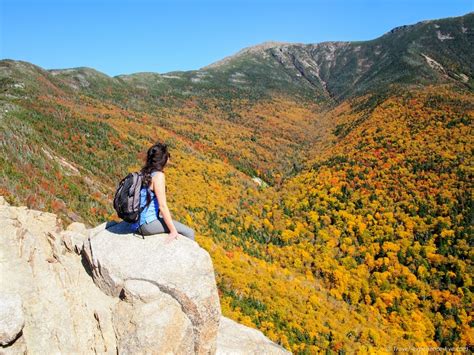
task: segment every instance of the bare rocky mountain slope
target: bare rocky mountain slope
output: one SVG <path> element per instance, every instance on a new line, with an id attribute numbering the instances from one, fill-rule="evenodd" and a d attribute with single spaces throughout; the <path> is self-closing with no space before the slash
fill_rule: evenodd
<path id="1" fill-rule="evenodd" d="M 96 97 L 106 98 L 129 105 L 135 100 L 144 99 L 153 105 L 162 95 L 217 97 L 221 98 L 235 97 L 260 98 L 275 94 L 291 95 L 332 105 L 346 99 L 380 91 L 390 91 L 392 85 L 421 85 L 447 83 L 455 83 L 462 87 L 473 88 L 474 62 L 474 12 L 463 16 L 425 21 L 395 28 L 374 40 L 345 42 L 339 41 L 305 44 L 299 43 L 267 42 L 243 49 L 237 53 L 197 70 L 163 73 L 137 73 L 111 77 L 87 67 L 48 70 L 64 88 Z"/>

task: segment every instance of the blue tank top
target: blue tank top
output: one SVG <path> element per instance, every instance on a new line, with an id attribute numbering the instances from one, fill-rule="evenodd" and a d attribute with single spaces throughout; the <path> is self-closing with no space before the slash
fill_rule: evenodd
<path id="1" fill-rule="evenodd" d="M 157 198 L 155 194 L 151 189 L 146 187 L 142 187 L 140 193 L 140 207 L 144 209 L 141 212 L 139 221 L 132 224 L 132 229 L 136 231 L 140 226 L 146 223 L 150 223 L 158 218 L 159 208 L 159 204 Z M 150 205 L 146 206 L 147 200 L 147 189 L 150 195 L 151 199 Z M 154 172 L 150 174 L 153 178 L 158 172 Z"/>

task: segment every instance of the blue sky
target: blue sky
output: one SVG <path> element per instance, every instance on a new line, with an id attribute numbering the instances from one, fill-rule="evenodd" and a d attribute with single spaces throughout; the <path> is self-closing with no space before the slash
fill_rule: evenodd
<path id="1" fill-rule="evenodd" d="M 366 40 L 376 38 L 396 26 L 415 23 L 421 20 L 463 15 L 474 10 L 474 0 L 286 0 L 208 0 L 204 1 L 194 0 L 155 1 L 149 0 L 0 0 L 0 57 L 28 61 L 47 69 L 83 66 L 91 67 L 110 75 L 149 71 L 163 73 L 168 71 L 197 69 L 232 54 L 245 47 L 271 40 L 277 41 L 311 43 L 333 40 Z"/>

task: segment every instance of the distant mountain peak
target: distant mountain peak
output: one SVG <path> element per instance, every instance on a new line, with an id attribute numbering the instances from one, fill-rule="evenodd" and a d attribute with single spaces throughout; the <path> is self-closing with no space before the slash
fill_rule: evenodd
<path id="1" fill-rule="evenodd" d="M 474 81 L 474 46 L 470 37 L 474 31 L 474 12 L 463 16 L 425 21 L 397 27 L 375 39 L 366 41 L 329 41 L 317 43 L 295 43 L 270 41 L 247 47 L 230 56 L 197 70 L 187 71 L 175 71 L 161 74 L 155 73 L 139 73 L 110 77 L 91 68 L 83 67 L 42 71 L 40 75 L 49 75 L 62 89 L 65 85 L 77 91 L 84 89 L 88 92 L 107 96 L 112 88 L 122 91 L 153 92 L 157 95 L 176 93 L 187 95 L 219 94 L 244 93 L 253 96 L 281 93 L 309 98 L 324 102 L 336 102 L 349 97 L 388 90 L 390 85 L 432 84 L 447 83 L 459 85 L 472 90 Z M 0 67 L 9 77 L 18 76 L 18 85 L 24 85 L 27 72 L 34 80 L 34 66 L 12 61 L 2 61 Z"/>
<path id="2" fill-rule="evenodd" d="M 108 75 L 95 69 L 88 67 L 73 67 L 75 68 L 56 69 L 52 69 L 48 70 L 53 76 L 64 74 L 74 75 L 75 74 L 81 74 L 87 76 L 91 76 L 95 77 L 95 76 L 111 78 Z"/>
<path id="3" fill-rule="evenodd" d="M 285 42 L 273 41 L 267 41 L 262 43 L 244 48 L 236 53 L 203 67 L 199 69 L 217 68 L 228 63 L 230 60 L 245 54 L 256 54 L 263 53 L 265 50 L 273 48 L 278 47 L 298 44 L 296 43 Z"/>

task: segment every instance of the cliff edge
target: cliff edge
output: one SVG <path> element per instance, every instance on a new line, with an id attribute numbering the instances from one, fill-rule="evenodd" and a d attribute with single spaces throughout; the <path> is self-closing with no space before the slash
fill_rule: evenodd
<path id="1" fill-rule="evenodd" d="M 0 233 L 0 353 L 10 354 L 25 353 L 94 353 L 207 354 L 287 354 L 286 350 L 272 342 L 259 331 L 239 324 L 222 316 L 211 258 L 197 243 L 182 236 L 167 245 L 162 234 L 143 238 L 130 232 L 126 223 L 106 223 L 89 230 L 83 224 L 73 223 L 63 231 L 55 214 L 10 206 L 0 196 L 0 221 L 2 225 Z"/>

